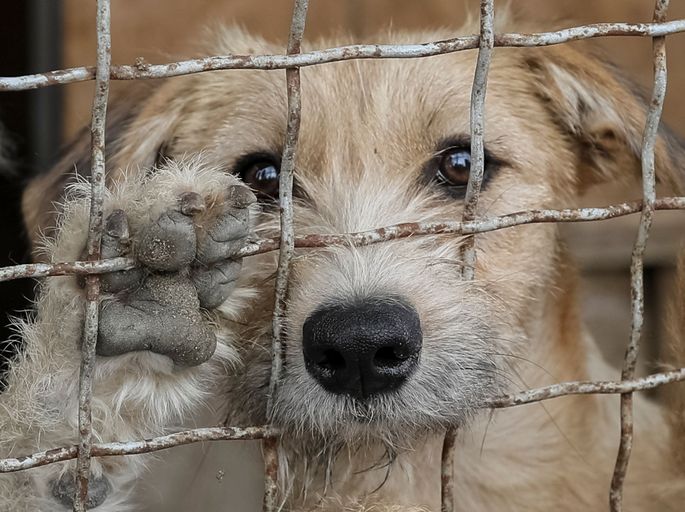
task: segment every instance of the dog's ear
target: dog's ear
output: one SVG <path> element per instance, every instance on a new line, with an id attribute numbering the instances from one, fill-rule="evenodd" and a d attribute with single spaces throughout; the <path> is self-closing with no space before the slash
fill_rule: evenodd
<path id="1" fill-rule="evenodd" d="M 106 161 L 109 180 L 120 169 L 148 168 L 161 158 L 178 116 L 177 107 L 171 102 L 165 102 L 174 95 L 167 88 L 145 83 L 127 89 L 126 94 L 113 98 L 108 107 L 106 131 Z M 53 167 L 33 178 L 27 185 L 22 196 L 22 213 L 25 227 L 35 255 L 38 243 L 43 235 L 50 235 L 55 225 L 57 205 L 61 200 L 67 186 L 79 177 L 89 177 L 91 169 L 90 129 L 84 128 L 77 135 Z"/>
<path id="2" fill-rule="evenodd" d="M 531 78 L 534 92 L 543 102 L 564 134 L 577 144 L 579 159 L 579 182 L 582 191 L 593 183 L 622 180 L 640 175 L 641 147 L 649 101 L 643 91 L 623 76 L 614 66 L 591 54 L 567 47 L 551 47 L 528 52 L 524 60 L 525 69 Z M 682 193 L 685 188 L 685 144 L 662 123 L 656 144 L 655 156 L 657 180 L 677 193 Z"/>

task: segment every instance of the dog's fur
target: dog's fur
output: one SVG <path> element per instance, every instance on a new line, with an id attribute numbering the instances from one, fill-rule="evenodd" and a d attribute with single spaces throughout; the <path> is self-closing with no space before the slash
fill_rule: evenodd
<path id="1" fill-rule="evenodd" d="M 519 227 L 476 236 L 477 260 L 474 283 L 461 280 L 460 236 L 419 237 L 361 248 L 343 247 L 297 252 L 288 300 L 286 371 L 275 404 L 274 422 L 286 431 L 281 454 L 281 488 L 286 510 L 439 510 L 441 438 L 446 427 L 459 426 L 455 474 L 457 502 L 462 510 L 605 510 L 618 439 L 618 397 L 573 397 L 488 413 L 480 405 L 499 393 L 566 380 L 616 378 L 616 373 L 606 366 L 578 316 L 576 274 L 554 224 Z M 426 59 L 336 63 L 302 70 L 303 114 L 297 165 L 296 231 L 301 234 L 354 232 L 403 222 L 460 219 L 463 203 L 420 177 L 443 140 L 469 134 L 469 100 L 476 53 L 467 52 Z M 486 148 L 499 162 L 479 202 L 479 217 L 529 209 L 574 206 L 582 193 L 595 183 L 633 178 L 639 174 L 639 155 L 646 103 L 612 67 L 587 52 L 565 45 L 541 49 L 498 49 L 494 52 L 486 103 Z M 195 191 L 207 197 L 236 182 L 228 174 L 242 155 L 257 151 L 281 153 L 287 109 L 283 71 L 230 71 L 189 76 L 139 86 L 136 96 L 110 116 L 108 212 L 121 207 L 136 224 L 156 216 L 167 192 Z M 269 348 L 275 257 L 274 253 L 247 258 L 234 293 L 211 314 L 220 345 L 210 362 L 191 368 L 176 367 L 167 356 L 140 352 L 98 359 L 95 373 L 94 428 L 96 441 L 138 439 L 197 424 L 251 425 L 264 423 L 270 363 Z M 0 397 L 0 446 L 5 457 L 73 443 L 77 438 L 77 386 L 84 294 L 75 277 L 46 279 L 31 323 L 20 325 L 27 348 L 14 364 L 7 391 Z M 323 304 L 375 297 L 400 297 L 414 306 L 420 315 L 425 340 L 419 370 L 401 389 L 363 404 L 324 391 L 305 371 L 301 343 L 302 322 Z M 260 505 L 261 471 L 258 447 L 226 443 L 181 449 L 181 466 L 147 456 L 104 458 L 93 462 L 94 479 L 103 475 L 110 488 L 101 510 L 177 510 L 254 510 Z M 685 494 L 682 461 L 683 427 L 663 409 L 636 397 L 635 442 L 625 490 L 626 510 L 681 510 Z M 87 193 L 82 185 L 63 193 L 76 161 L 86 171 L 85 148 L 75 147 L 58 168 L 36 180 L 24 195 L 25 220 L 37 248 L 42 231 L 55 237 L 45 254 L 54 261 L 81 258 L 85 240 Z M 72 462 L 0 477 L 1 510 L 58 510 L 54 482 L 73 468 Z M 665 185 L 682 192 L 685 149 L 664 130 L 657 143 L 657 174 Z M 225 30 L 210 49 L 213 54 L 279 53 L 281 48 L 236 30 Z M 267 206 L 254 215 L 256 232 L 263 237 L 277 234 L 277 214 Z M 395 43 L 447 38 L 452 32 L 379 35 Z M 52 212 L 55 199 L 64 206 L 58 223 Z M 317 43 L 318 48 L 344 44 L 338 40 Z"/>

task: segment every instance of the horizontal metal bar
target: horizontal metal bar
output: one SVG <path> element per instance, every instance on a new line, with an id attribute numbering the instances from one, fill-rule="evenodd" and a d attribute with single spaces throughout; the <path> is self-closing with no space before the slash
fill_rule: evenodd
<path id="1" fill-rule="evenodd" d="M 351 45 L 291 55 L 239 55 L 215 56 L 162 64 L 148 64 L 141 60 L 134 65 L 111 66 L 110 80 L 126 80 L 164 78 L 208 71 L 232 69 L 261 69 L 268 70 L 310 66 L 339 61 L 363 59 L 389 59 L 426 57 L 479 48 L 479 35 L 469 35 L 441 41 L 418 44 L 399 45 L 383 44 Z M 522 33 L 495 34 L 494 47 L 538 47 L 555 45 L 571 41 L 601 37 L 626 36 L 640 36 L 647 37 L 662 36 L 685 32 L 685 19 L 660 23 L 601 23 L 569 28 L 556 31 L 526 34 Z M 77 67 L 67 69 L 15 77 L 0 77 L 0 91 L 16 91 L 91 80 L 95 77 L 95 67 Z"/>
<path id="2" fill-rule="evenodd" d="M 639 213 L 642 209 L 642 201 L 635 201 L 604 207 L 554 210 L 550 209 L 525 211 L 473 221 L 463 222 L 458 221 L 411 223 L 404 223 L 361 232 L 346 234 L 315 234 L 295 237 L 295 248 L 318 248 L 343 245 L 362 246 L 416 236 L 447 234 L 465 235 L 489 232 L 528 224 L 602 221 Z M 98 274 L 135 268 L 138 262 L 133 258 L 119 257 L 93 262 L 83 261 L 48 264 L 40 263 L 10 266 L 0 268 L 0 282 L 14 279 L 53 276 Z M 279 248 L 280 238 L 260 239 L 247 245 L 239 251 L 236 257 L 247 257 L 273 251 Z M 685 210 L 685 197 L 669 197 L 656 199 L 655 210 Z"/>
<path id="3" fill-rule="evenodd" d="M 0 282 L 23 278 L 36 278 L 48 276 L 83 275 L 99 274 L 116 271 L 126 270 L 134 268 L 137 264 L 136 259 L 122 257 L 108 259 L 95 261 L 83 261 L 56 263 L 52 264 L 42 263 L 23 264 L 5 267 L 0 268 Z"/>
<path id="4" fill-rule="evenodd" d="M 555 384 L 550 386 L 532 389 L 520 393 L 508 395 L 488 401 L 483 406 L 489 408 L 505 408 L 522 405 L 565 396 L 587 394 L 620 394 L 653 389 L 663 385 L 685 380 L 685 368 L 665 372 L 652 374 L 646 377 L 632 380 L 612 381 L 575 381 Z"/>
<path id="5" fill-rule="evenodd" d="M 91 457 L 102 457 L 141 454 L 154 452 L 178 446 L 199 442 L 229 440 L 258 440 L 278 436 L 278 430 L 268 426 L 258 426 L 254 427 L 212 427 L 195 429 L 139 441 L 117 442 L 93 444 L 90 451 Z M 77 457 L 78 449 L 77 444 L 66 447 L 58 448 L 32 454 L 32 455 L 14 458 L 0 459 L 0 473 L 15 472 L 73 459 Z"/>
<path id="6" fill-rule="evenodd" d="M 489 409 L 508 408 L 570 395 L 589 394 L 616 394 L 647 390 L 671 383 L 685 381 L 685 367 L 673 371 L 657 373 L 638 379 L 626 381 L 576 381 L 561 383 L 495 398 L 482 404 L 482 408 Z M 141 441 L 135 441 L 92 444 L 91 456 L 95 457 L 118 456 L 148 453 L 197 442 L 228 440 L 257 440 L 280 436 L 278 429 L 269 426 L 258 426 L 254 427 L 219 427 L 199 428 Z M 16 472 L 63 461 L 74 459 L 78 451 L 75 445 L 40 452 L 21 457 L 0 459 L 0 473 Z"/>

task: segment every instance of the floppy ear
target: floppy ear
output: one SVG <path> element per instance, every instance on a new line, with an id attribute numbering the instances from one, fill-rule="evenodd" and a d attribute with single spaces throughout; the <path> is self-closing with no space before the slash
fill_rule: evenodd
<path id="1" fill-rule="evenodd" d="M 106 159 L 108 180 L 114 179 L 121 168 L 147 168 L 153 165 L 159 157 L 178 117 L 178 106 L 168 99 L 173 98 L 173 92 L 167 87 L 159 87 L 146 83 L 127 88 L 126 95 L 113 98 L 108 109 L 106 131 Z M 22 194 L 22 211 L 25 227 L 33 249 L 37 247 L 41 236 L 52 232 L 56 218 L 55 212 L 67 186 L 79 177 L 89 177 L 91 168 L 90 130 L 84 127 L 77 135 L 54 166 L 31 180 Z M 38 256 L 34 250 L 34 257 Z"/>
<path id="2" fill-rule="evenodd" d="M 593 183 L 620 180 L 639 177 L 641 172 L 641 147 L 648 106 L 647 96 L 634 84 L 624 77 L 614 66 L 587 52 L 581 52 L 573 48 L 558 46 L 528 52 L 525 61 L 526 70 L 532 75 L 534 91 L 545 104 L 560 128 L 578 147 L 580 157 L 579 180 L 582 190 Z M 656 144 L 655 157 L 657 180 L 677 193 L 685 191 L 685 144 L 662 123 Z"/>

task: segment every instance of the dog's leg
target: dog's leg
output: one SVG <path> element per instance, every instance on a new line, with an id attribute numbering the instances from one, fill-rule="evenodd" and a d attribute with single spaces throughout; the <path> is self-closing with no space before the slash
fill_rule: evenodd
<path id="1" fill-rule="evenodd" d="M 233 352 L 224 334 L 215 331 L 208 309 L 221 305 L 230 294 L 240 271 L 241 261 L 232 257 L 244 244 L 249 231 L 249 211 L 254 195 L 233 177 L 193 162 L 157 170 L 149 176 L 135 175 L 117 185 L 107 196 L 105 206 L 105 231 L 102 242 L 103 257 L 134 256 L 142 264 L 137 269 L 103 275 L 101 283 L 103 288 L 92 403 L 93 431 L 95 442 L 138 439 L 158 435 L 180 424 L 211 395 L 220 369 L 232 361 Z M 85 299 L 83 280 L 75 277 L 53 277 L 44 282 L 37 301 L 35 319 L 18 326 L 26 347 L 11 367 L 7 389 L 0 397 L 0 458 L 21 456 L 59 446 L 75 444 L 78 438 L 78 386 Z M 73 461 L 0 476 L 0 511 L 71 510 L 74 491 Z M 101 510 L 127 510 L 129 490 L 144 469 L 146 456 L 101 458 L 92 461 L 88 504 Z M 88 187 L 83 183 L 69 192 L 56 239 L 47 247 L 52 261 L 68 261 L 82 258 L 88 222 Z"/>

